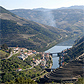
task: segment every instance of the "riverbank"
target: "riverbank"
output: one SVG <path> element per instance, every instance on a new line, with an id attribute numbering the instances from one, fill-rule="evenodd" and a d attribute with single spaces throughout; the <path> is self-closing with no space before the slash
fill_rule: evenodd
<path id="1" fill-rule="evenodd" d="M 49 73 L 50 72 L 48 72 L 44 69 L 40 74 L 38 77 L 33 78 L 34 81 L 39 82 L 39 78 L 40 79 L 44 78 L 45 75 Z M 47 66 L 49 66 L 49 69 L 51 69 L 53 64 L 53 62 L 51 54 L 50 56 L 50 61 L 52 61 L 52 63 L 51 63 Z"/>
<path id="2" fill-rule="evenodd" d="M 79 77 L 83 77 L 83 73 L 82 66 L 84 66 L 83 61 L 84 54 L 83 54 L 81 55 L 77 58 L 74 60 L 70 62 L 66 65 L 62 66 L 62 68 L 57 69 L 49 73 L 45 76 L 47 78 L 48 82 L 52 82 L 52 81 L 56 82 L 60 82 L 64 83 L 68 82 L 69 83 L 74 83 L 76 80 L 77 82 Z"/>
<path id="3" fill-rule="evenodd" d="M 42 49 L 41 48 L 42 52 L 43 52 L 48 50 L 57 45 L 58 46 L 72 46 L 73 45 L 75 40 L 77 39 L 78 35 L 75 36 L 66 38 L 64 38 L 62 39 L 57 41 L 55 40 L 52 42 L 47 44 L 46 48 Z"/>
<path id="4" fill-rule="evenodd" d="M 53 63 L 52 56 L 50 54 L 50 56 L 52 63 L 50 63 L 50 67 L 49 67 L 51 70 Z"/>
<path id="5" fill-rule="evenodd" d="M 50 49 L 44 52 L 46 53 L 50 53 L 61 52 L 66 49 L 69 48 L 73 47 L 71 46 L 55 46 Z M 59 57 L 57 57 L 57 54 L 53 54 L 52 60 L 53 62 L 52 68 L 54 69 L 59 68 Z"/>

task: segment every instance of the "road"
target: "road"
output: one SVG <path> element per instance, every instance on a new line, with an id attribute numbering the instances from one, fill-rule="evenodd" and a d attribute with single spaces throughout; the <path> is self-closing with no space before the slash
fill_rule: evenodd
<path id="1" fill-rule="evenodd" d="M 5 59 L 10 59 L 8 58 L 12 57 L 13 53 L 11 51 L 11 54 Z"/>
<path id="2" fill-rule="evenodd" d="M 22 71 L 26 71 L 35 67 L 33 65 L 32 67 L 27 69 L 21 70 Z"/>
<path id="3" fill-rule="evenodd" d="M 26 71 L 35 67 L 36 66 L 40 65 L 38 64 L 39 65 L 35 65 L 30 68 L 28 68 L 20 71 Z"/>
<path id="4" fill-rule="evenodd" d="M 20 52 L 13 53 L 11 52 L 9 56 L 6 58 L 1 59 L 1 60 L 8 59 L 11 57 L 15 54 L 19 53 Z"/>

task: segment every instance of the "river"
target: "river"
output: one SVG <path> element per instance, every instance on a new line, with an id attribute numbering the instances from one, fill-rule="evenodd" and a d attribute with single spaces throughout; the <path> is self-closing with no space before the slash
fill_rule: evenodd
<path id="1" fill-rule="evenodd" d="M 48 53 L 52 53 L 61 52 L 63 50 L 68 49 L 66 48 L 71 48 L 73 46 L 61 46 L 55 45 L 55 46 L 44 52 Z M 57 57 L 56 58 L 57 54 L 53 54 L 53 59 L 52 57 L 53 62 L 52 69 L 55 69 L 59 67 L 59 57 Z M 55 56 L 55 57 L 54 57 L 54 56 Z"/>

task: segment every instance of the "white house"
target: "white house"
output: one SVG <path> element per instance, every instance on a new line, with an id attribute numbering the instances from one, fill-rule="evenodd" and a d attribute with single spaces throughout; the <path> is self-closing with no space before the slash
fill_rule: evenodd
<path id="1" fill-rule="evenodd" d="M 22 69 L 20 68 L 18 68 L 17 71 L 22 71 Z"/>

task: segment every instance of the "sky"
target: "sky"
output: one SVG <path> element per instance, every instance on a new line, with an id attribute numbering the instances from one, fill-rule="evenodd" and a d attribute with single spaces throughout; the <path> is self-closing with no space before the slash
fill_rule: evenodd
<path id="1" fill-rule="evenodd" d="M 77 5 L 84 5 L 84 0 L 0 0 L 0 6 L 1 6 L 9 10 L 16 9 L 30 9 L 39 8 L 43 8 L 54 9 L 62 7 L 67 7 Z"/>

